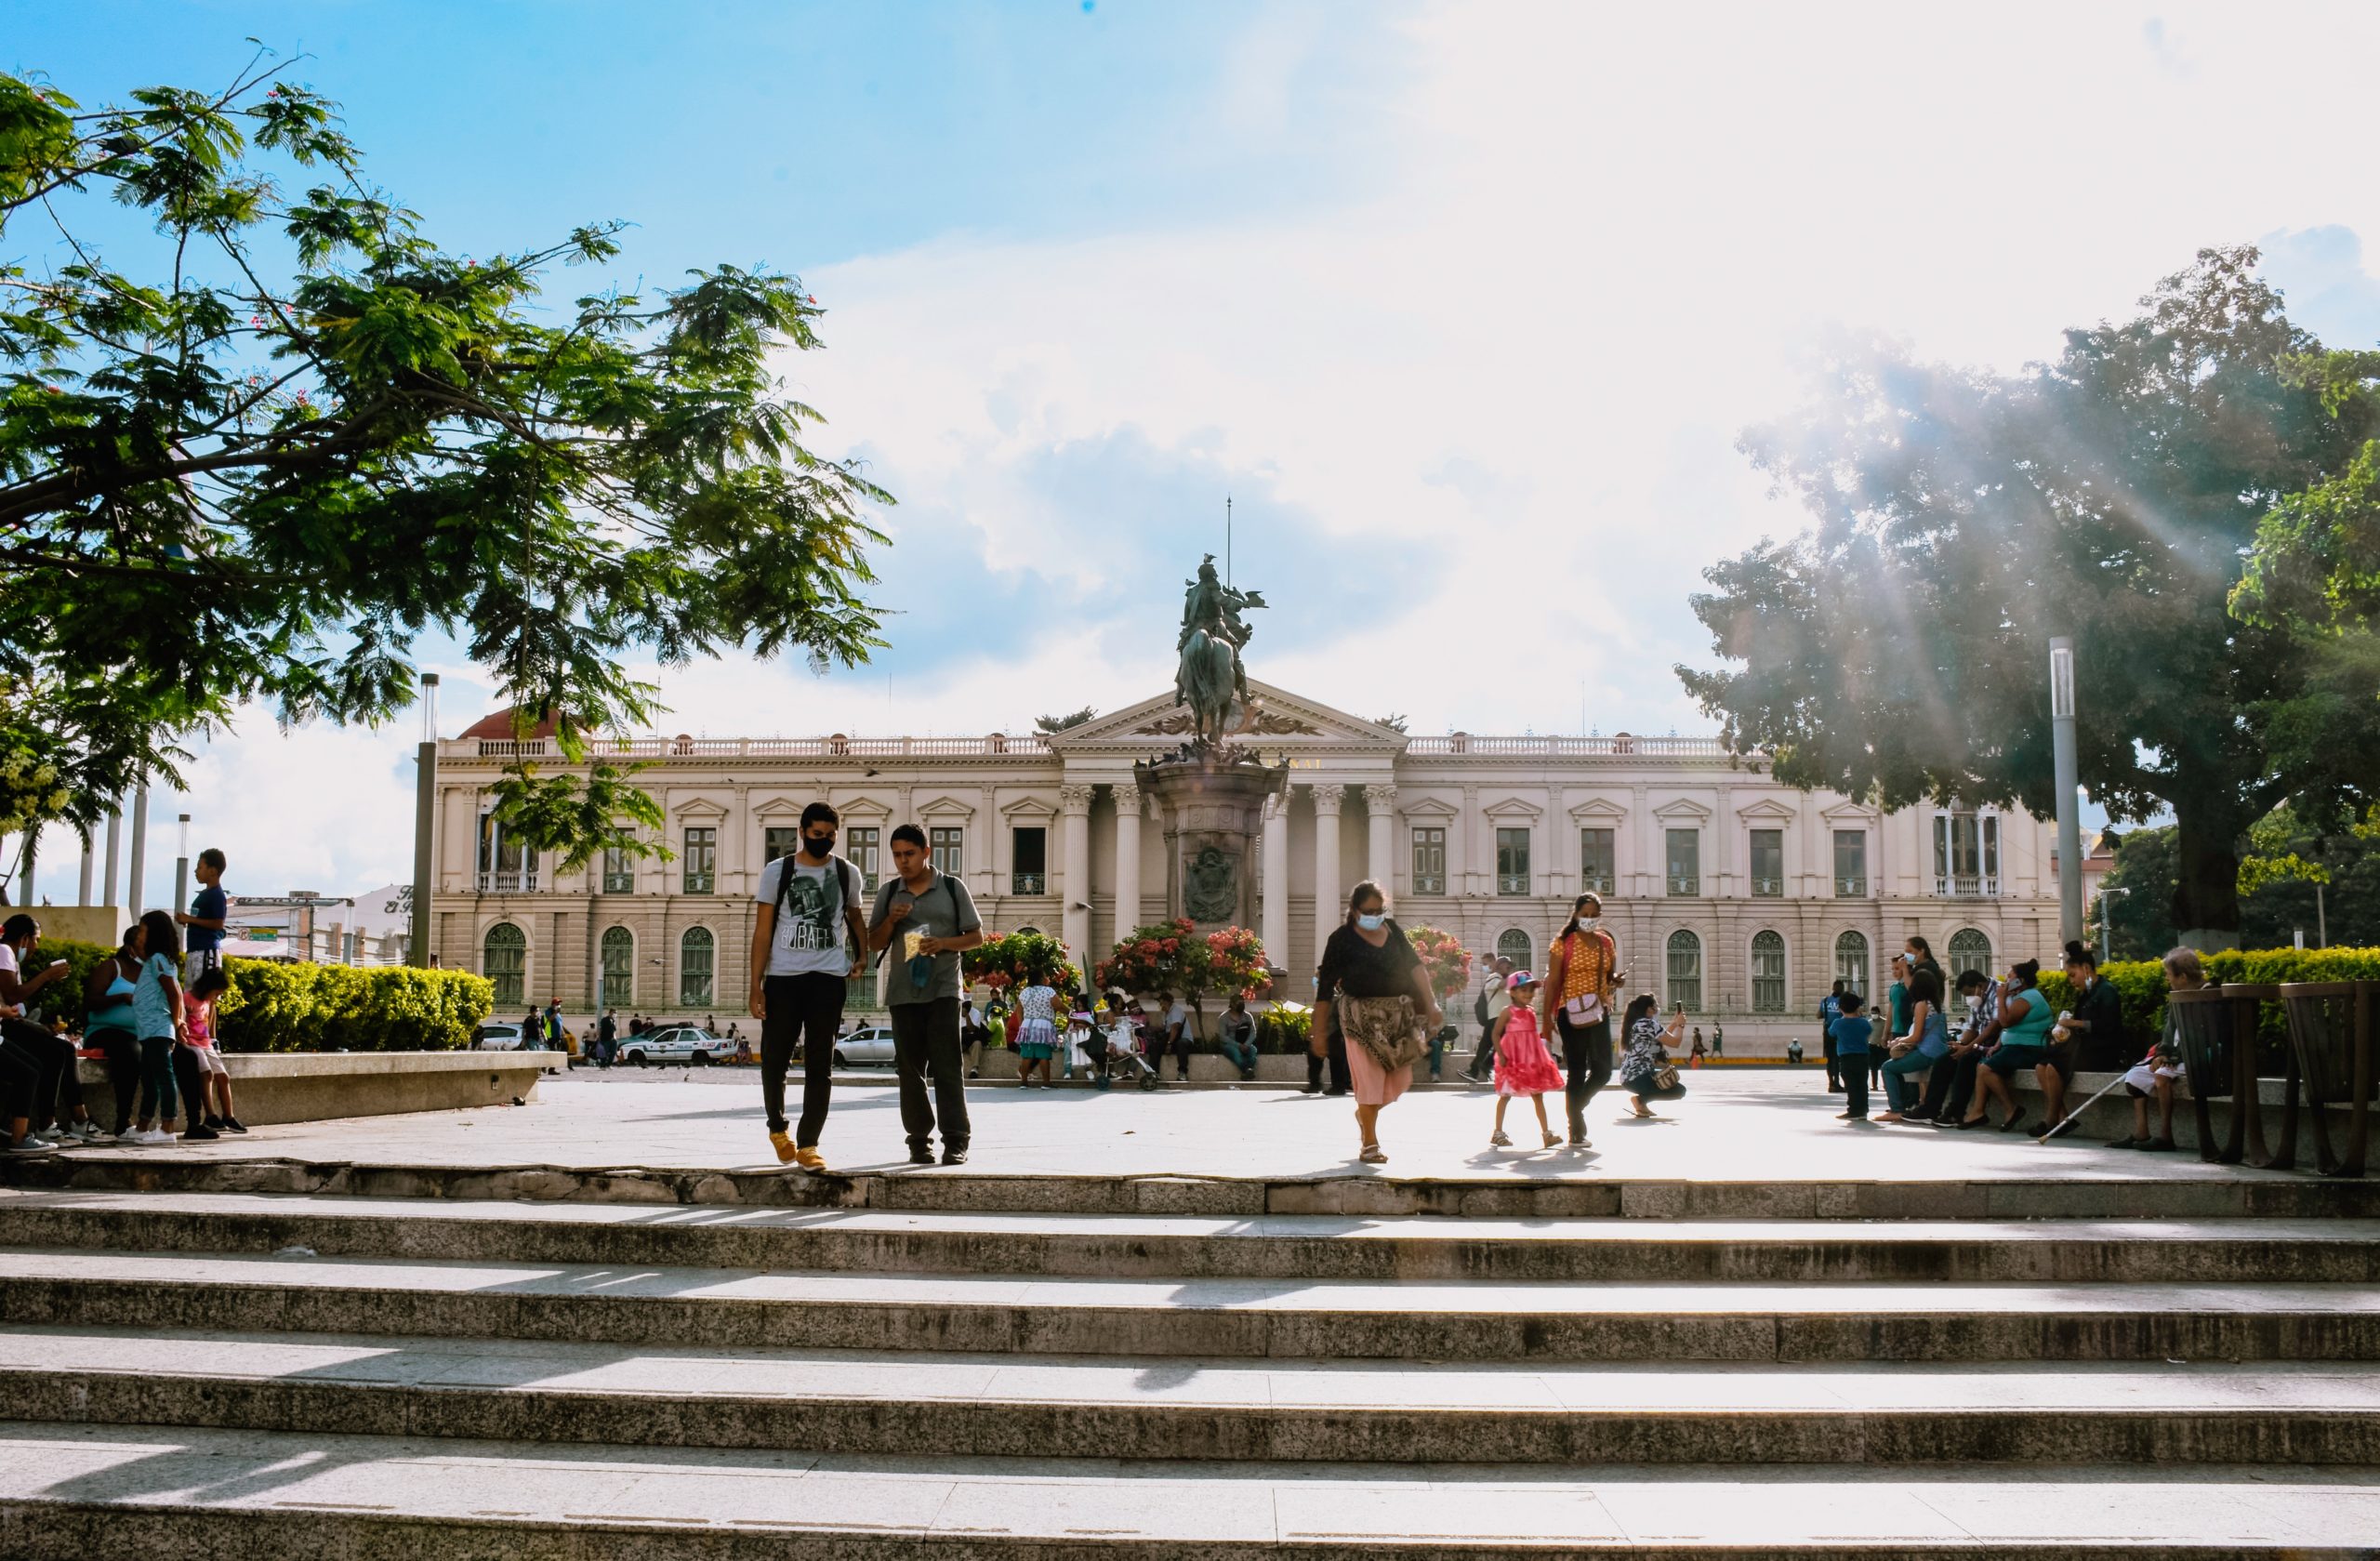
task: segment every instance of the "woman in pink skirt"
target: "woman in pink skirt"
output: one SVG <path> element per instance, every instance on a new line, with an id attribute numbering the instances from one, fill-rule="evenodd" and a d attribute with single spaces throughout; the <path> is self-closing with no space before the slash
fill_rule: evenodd
<path id="1" fill-rule="evenodd" d="M 1377 1141 L 1378 1112 L 1409 1087 L 1413 1062 L 1426 1053 L 1428 1038 L 1444 1022 L 1427 973 L 1400 928 L 1387 916 L 1384 893 L 1376 882 L 1365 880 L 1350 893 L 1346 920 L 1325 942 L 1309 1041 L 1316 1056 L 1324 1056 L 1334 1020 L 1343 1035 L 1364 1163 L 1378 1164 L 1388 1158 Z"/>
<path id="2" fill-rule="evenodd" d="M 1562 1141 L 1551 1129 L 1542 1097 L 1545 1092 L 1565 1088 L 1564 1077 L 1539 1030 L 1535 1010 L 1538 983 L 1531 972 L 1514 972 L 1506 982 L 1511 998 L 1496 1044 L 1493 1076 L 1497 1095 L 1492 1147 L 1511 1147 L 1512 1141 L 1503 1129 L 1508 1102 L 1515 1095 L 1527 1095 L 1535 1108 L 1545 1147 L 1552 1148 Z"/>

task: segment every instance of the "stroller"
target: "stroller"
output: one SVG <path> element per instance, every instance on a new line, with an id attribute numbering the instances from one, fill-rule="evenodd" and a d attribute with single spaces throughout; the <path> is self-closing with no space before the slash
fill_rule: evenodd
<path id="1" fill-rule="evenodd" d="M 1134 1080 L 1144 1092 L 1162 1088 L 1162 1080 L 1157 1067 L 1150 1063 L 1142 1050 L 1146 1036 L 1136 1027 L 1134 1045 L 1119 1050 L 1109 1040 L 1097 1070 L 1098 1087 L 1104 1088 L 1113 1078 L 1120 1076 Z"/>

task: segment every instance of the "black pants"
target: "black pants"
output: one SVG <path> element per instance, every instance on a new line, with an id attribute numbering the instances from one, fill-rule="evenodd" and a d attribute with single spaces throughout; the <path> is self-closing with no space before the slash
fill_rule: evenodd
<path id="1" fill-rule="evenodd" d="M 185 1113 L 186 1129 L 206 1125 L 211 1110 L 205 1087 L 205 1075 L 201 1072 L 192 1048 L 178 1044 L 173 1047 L 173 1068 Z"/>
<path id="2" fill-rule="evenodd" d="M 1926 1095 L 1920 1109 L 1938 1120 L 1956 1120 L 1964 1118 L 1974 1098 L 1977 1076 L 1984 1053 L 1981 1048 L 1964 1055 L 1949 1058 L 1929 1075 Z"/>
<path id="3" fill-rule="evenodd" d="M 41 1067 L 38 1056 L 10 1038 L 0 1038 L 0 1100 L 5 1102 L 0 1110 L 11 1123 L 18 1117 L 32 1118 L 38 1094 Z"/>
<path id="4" fill-rule="evenodd" d="M 1193 1041 L 1187 1023 L 1179 1036 L 1169 1037 L 1163 1051 L 1168 1052 L 1176 1059 L 1177 1076 L 1180 1080 L 1187 1081 L 1189 1074 L 1189 1064 L 1193 1047 Z M 1162 1052 L 1158 1061 L 1162 1062 Z"/>
<path id="5" fill-rule="evenodd" d="M 802 1111 L 795 1139 L 798 1147 L 816 1147 L 830 1106 L 833 1047 L 842 1016 L 846 988 L 843 976 L 823 972 L 788 975 L 772 975 L 764 978 L 761 1059 L 761 1085 L 768 1129 L 771 1133 L 786 1131 L 785 1086 L 787 1072 L 797 1047 L 801 1047 L 803 1059 Z"/>
<path id="6" fill-rule="evenodd" d="M 127 1030 L 111 1027 L 89 1032 L 86 1038 L 86 1045 L 101 1051 L 115 1100 L 115 1117 L 112 1131 L 119 1137 L 132 1129 L 135 1100 L 139 1078 L 139 1047 L 136 1038 Z"/>
<path id="7" fill-rule="evenodd" d="M 1870 1073 L 1870 1056 L 1874 1054 L 1854 1053 L 1841 1058 L 1841 1072 L 1846 1095 L 1846 1111 L 1853 1118 L 1865 1118 L 1868 1114 Z"/>
<path id="8" fill-rule="evenodd" d="M 889 1005 L 888 1013 L 893 1035 L 902 1124 L 912 1152 L 926 1151 L 939 1120 L 945 1151 L 964 1151 L 970 1144 L 970 1127 L 959 1044 L 959 999 L 951 997 Z M 927 1076 L 931 1072 L 933 1096 L 929 1100 Z"/>
<path id="9" fill-rule="evenodd" d="M 1346 1045 L 1342 1031 L 1333 1024 L 1326 1044 L 1327 1056 L 1316 1056 L 1309 1051 L 1307 1058 L 1307 1087 L 1308 1091 L 1323 1090 L 1326 1066 L 1329 1074 L 1329 1092 L 1342 1094 L 1352 1092 L 1352 1079 L 1347 1060 Z"/>
<path id="10" fill-rule="evenodd" d="M 1830 1091 L 1842 1089 L 1841 1072 L 1836 1041 L 1830 1032 L 1823 1037 L 1822 1043 L 1828 1087 Z"/>
<path id="11" fill-rule="evenodd" d="M 142 1037 L 139 1045 L 141 1118 L 160 1126 L 174 1119 L 177 1114 L 177 1096 L 172 1056 L 177 1044 L 173 1037 Z"/>
<path id="12" fill-rule="evenodd" d="M 70 1118 L 82 1102 L 74 1045 L 42 1025 L 17 1019 L 0 1020 L 0 1032 L 5 1034 L 7 1050 L 17 1052 L 32 1063 L 35 1070 L 26 1110 L 32 1129 L 38 1130 L 63 1116 Z"/>
<path id="13" fill-rule="evenodd" d="M 1484 1079 L 1491 1074 L 1495 1052 L 1496 1025 L 1492 1022 L 1483 1030 L 1471 1065 L 1466 1071 L 1466 1077 L 1474 1080 Z"/>
<path id="14" fill-rule="evenodd" d="M 1555 1022 L 1562 1042 L 1567 1072 L 1567 1100 L 1568 1136 L 1575 1143 L 1587 1139 L 1583 1112 L 1594 1094 L 1610 1080 L 1612 1070 L 1610 1024 L 1608 1013 L 1589 1025 L 1578 1026 L 1562 1010 L 1556 1010 Z"/>

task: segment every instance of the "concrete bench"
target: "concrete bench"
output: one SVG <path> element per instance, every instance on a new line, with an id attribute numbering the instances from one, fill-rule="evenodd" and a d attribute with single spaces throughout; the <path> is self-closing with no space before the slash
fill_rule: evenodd
<path id="1" fill-rule="evenodd" d="M 562 1052 L 423 1052 L 224 1053 L 240 1120 L 250 1126 L 481 1106 L 533 1099 L 545 1069 L 563 1066 Z M 86 1059 L 79 1069 L 86 1106 L 103 1128 L 112 1126 L 113 1090 L 104 1063 Z"/>

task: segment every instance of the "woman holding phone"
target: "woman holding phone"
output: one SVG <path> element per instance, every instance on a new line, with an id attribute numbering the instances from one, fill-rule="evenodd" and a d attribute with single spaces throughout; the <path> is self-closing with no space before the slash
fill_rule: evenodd
<path id="1" fill-rule="evenodd" d="M 1677 1006 L 1666 1028 L 1654 1017 L 1659 999 L 1648 992 L 1632 999 L 1624 1017 L 1625 1048 L 1621 1068 L 1622 1084 L 1633 1097 L 1633 1115 L 1640 1119 L 1656 1117 L 1647 1103 L 1652 1100 L 1675 1100 L 1686 1092 L 1666 1049 L 1679 1042 L 1686 1026 L 1683 1003 Z"/>

